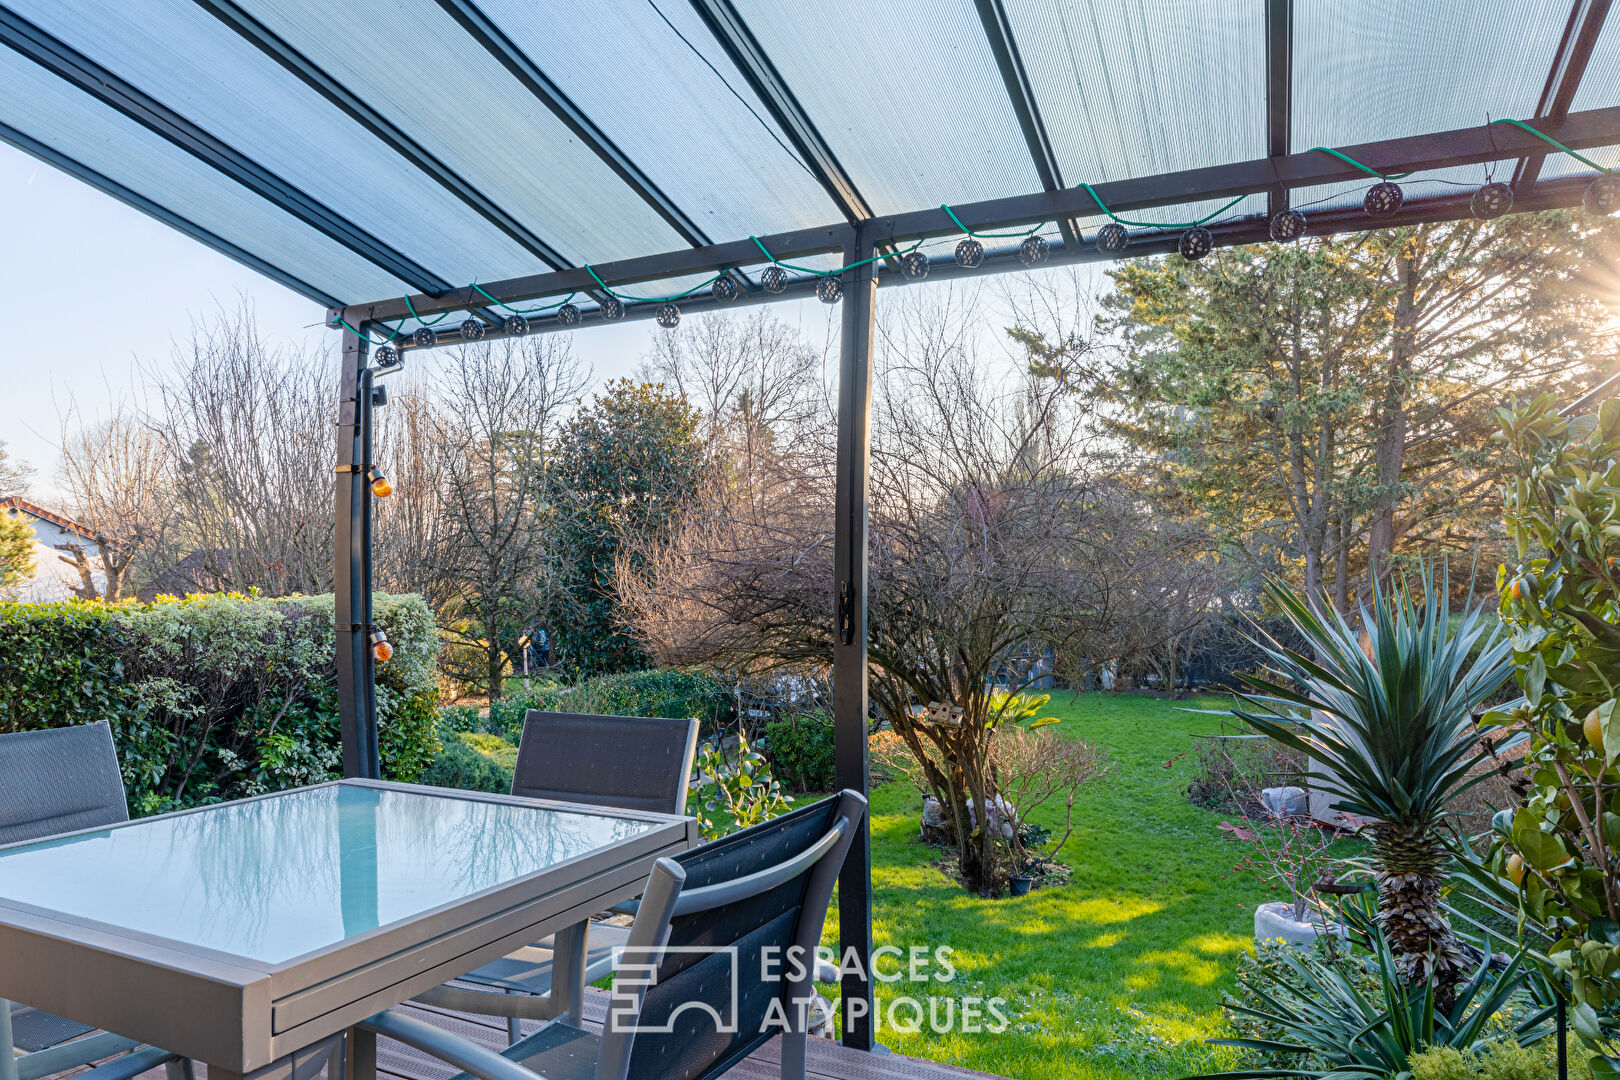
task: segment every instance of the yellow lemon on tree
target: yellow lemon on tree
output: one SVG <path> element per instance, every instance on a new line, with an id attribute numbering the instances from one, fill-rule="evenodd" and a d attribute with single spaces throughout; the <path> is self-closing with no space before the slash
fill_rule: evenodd
<path id="1" fill-rule="evenodd" d="M 1522 884 L 1526 871 L 1524 860 L 1516 851 L 1507 858 L 1505 867 L 1507 875 L 1516 885 Z"/>
<path id="2" fill-rule="evenodd" d="M 1593 709 L 1586 717 L 1582 726 L 1583 733 L 1588 743 L 1600 753 L 1604 753 L 1604 745 L 1601 718 L 1598 709 Z"/>

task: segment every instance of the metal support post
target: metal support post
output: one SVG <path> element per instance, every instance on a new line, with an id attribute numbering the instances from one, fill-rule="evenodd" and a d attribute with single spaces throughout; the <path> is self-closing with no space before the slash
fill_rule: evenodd
<path id="1" fill-rule="evenodd" d="M 367 365 L 367 340 L 347 328 L 343 334 L 339 414 L 337 425 L 337 469 L 335 502 L 334 597 L 337 674 L 343 750 L 343 769 L 345 777 L 380 779 L 373 658 L 369 639 L 372 611 L 371 493 L 369 471 L 371 464 L 372 375 Z"/>

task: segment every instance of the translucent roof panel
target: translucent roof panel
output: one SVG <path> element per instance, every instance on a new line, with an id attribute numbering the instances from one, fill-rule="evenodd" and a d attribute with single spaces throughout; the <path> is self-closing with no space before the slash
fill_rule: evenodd
<path id="1" fill-rule="evenodd" d="M 399 127 L 573 263 L 598 262 L 687 247 L 681 236 L 493 57 L 475 43 L 436 3 L 386 0 L 240 0 L 243 8 Z M 602 72 L 633 81 L 635 75 L 616 58 Z"/>
<path id="2" fill-rule="evenodd" d="M 1620 19 L 1612 9 L 1605 20 L 1571 106 L 1574 111 L 1615 106 L 1620 101 Z"/>
<path id="3" fill-rule="evenodd" d="M 224 177 L 202 162 L 9 49 L 0 49 L 0 121 L 60 151 L 70 158 L 178 214 L 202 228 L 254 254 L 303 282 L 347 304 L 403 294 L 406 284 L 267 201 Z"/>
<path id="4" fill-rule="evenodd" d="M 407 167 L 391 149 L 241 38 L 199 6 L 156 3 L 105 4 L 103 0 L 17 0 L 11 8 L 249 158 L 454 285 L 481 275 L 513 276 L 544 269 L 537 259 L 425 174 Z M 221 66 L 229 67 L 232 93 L 220 94 Z"/>
<path id="5" fill-rule="evenodd" d="M 526 0 L 483 0 L 481 8 L 711 240 L 823 225 L 842 216 L 820 183 L 809 173 L 767 111 L 686 0 L 660 0 L 656 8 L 623 0 L 576 0 L 567 4 Z M 633 78 L 604 77 L 603 56 L 614 56 L 614 72 L 635 73 Z"/>
<path id="6" fill-rule="evenodd" d="M 1264 157 L 1266 153 L 1264 0 L 1234 0 L 1216 5 L 1203 0 L 1137 0 L 1127 3 L 1093 3 L 1082 0 L 1007 0 L 1007 8 L 1034 93 L 1066 184 L 1116 180 Z"/>
<path id="7" fill-rule="evenodd" d="M 734 4 L 864 198 L 878 215 L 1041 190 L 1041 186 L 972 0 L 888 0 L 882 3 L 836 0 L 813 3 L 781 3 L 776 0 L 739 0 Z"/>
<path id="8" fill-rule="evenodd" d="M 1297 152 L 1317 145 L 1340 146 L 1470 126 L 1501 117 L 1525 118 L 1533 115 L 1569 14 L 1569 0 L 1433 0 L 1424 4 L 1391 4 L 1384 0 L 1295 0 L 1291 150 Z"/>

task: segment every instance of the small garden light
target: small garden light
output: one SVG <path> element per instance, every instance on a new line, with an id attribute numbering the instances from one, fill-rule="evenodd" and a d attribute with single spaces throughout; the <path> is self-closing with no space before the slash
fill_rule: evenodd
<path id="1" fill-rule="evenodd" d="M 959 242 L 955 249 L 954 256 L 956 263 L 960 266 L 966 268 L 975 268 L 981 265 L 985 254 L 983 244 L 976 239 L 966 238 Z"/>
<path id="2" fill-rule="evenodd" d="M 385 498 L 391 495 L 393 491 L 392 484 L 385 475 L 376 467 L 372 467 L 369 474 L 372 494 L 378 498 Z"/>
<path id="3" fill-rule="evenodd" d="M 381 628 L 372 630 L 370 640 L 373 658 L 376 663 L 387 663 L 393 655 L 393 648 Z"/>
<path id="4" fill-rule="evenodd" d="M 716 301 L 726 303 L 735 300 L 739 294 L 739 287 L 735 279 L 728 275 L 724 275 L 715 279 L 711 291 Z"/>

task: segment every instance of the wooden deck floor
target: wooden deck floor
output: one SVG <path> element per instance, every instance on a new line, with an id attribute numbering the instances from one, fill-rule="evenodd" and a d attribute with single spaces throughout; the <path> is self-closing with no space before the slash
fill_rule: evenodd
<path id="1" fill-rule="evenodd" d="M 810 1040 L 807 1055 L 808 1080 L 984 1080 L 988 1074 L 899 1055 L 872 1054 L 851 1050 L 828 1040 Z M 448 1080 L 456 1070 L 416 1051 L 384 1039 L 378 1044 L 378 1080 Z M 499 1050 L 506 1045 L 505 1021 L 410 1004 L 406 1009 L 416 1016 Z M 776 1080 L 780 1075 L 780 1041 L 775 1038 L 726 1074 L 728 1080 Z M 599 1028 L 607 1012 L 607 993 L 588 988 L 585 1012 L 587 1026 Z M 167 1080 L 163 1069 L 143 1074 L 138 1080 Z M 198 1080 L 206 1080 L 206 1068 L 197 1069 Z M 525 1034 L 535 1025 L 525 1023 Z"/>

